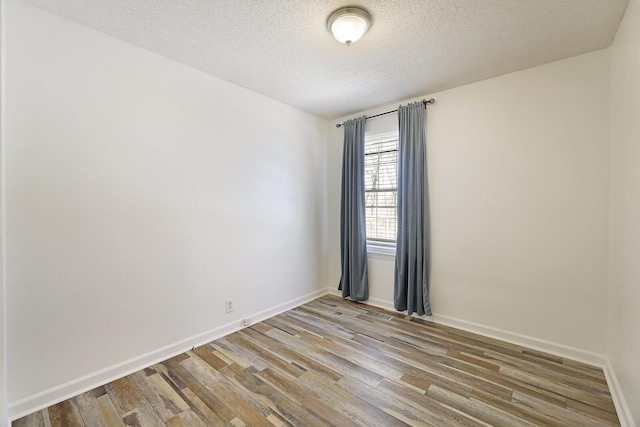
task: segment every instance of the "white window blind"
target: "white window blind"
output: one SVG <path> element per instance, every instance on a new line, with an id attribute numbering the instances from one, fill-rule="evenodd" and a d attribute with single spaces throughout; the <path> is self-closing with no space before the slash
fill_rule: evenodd
<path id="1" fill-rule="evenodd" d="M 398 133 L 391 133 L 374 135 L 365 139 L 365 203 L 367 240 L 372 243 L 386 245 L 394 245 L 396 238 L 397 179 L 398 171 Z"/>

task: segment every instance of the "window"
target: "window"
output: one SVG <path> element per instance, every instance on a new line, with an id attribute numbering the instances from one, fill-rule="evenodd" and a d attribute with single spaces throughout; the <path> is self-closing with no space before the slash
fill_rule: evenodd
<path id="1" fill-rule="evenodd" d="M 398 148 L 398 132 L 374 135 L 365 139 L 365 197 L 366 231 L 368 244 L 380 246 L 394 246 L 396 239 L 397 213 L 396 211 L 397 203 Z"/>

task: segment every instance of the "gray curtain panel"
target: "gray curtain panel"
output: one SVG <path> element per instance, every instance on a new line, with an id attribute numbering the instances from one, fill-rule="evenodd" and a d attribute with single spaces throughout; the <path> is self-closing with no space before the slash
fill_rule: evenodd
<path id="1" fill-rule="evenodd" d="M 366 117 L 359 118 L 347 121 L 344 125 L 344 138 L 341 203 L 341 262 L 342 270 L 340 282 L 338 289 L 342 291 L 342 298 L 350 297 L 354 301 L 364 301 L 368 299 L 368 276 L 366 242 L 365 213 L 364 158 L 364 138 Z"/>
<path id="2" fill-rule="evenodd" d="M 398 108 L 399 132 L 397 206 L 398 226 L 397 230 L 394 296 L 394 304 L 397 311 L 407 310 L 408 315 L 416 312 L 420 315 L 431 315 L 428 286 L 430 259 L 430 238 L 428 210 L 428 191 L 426 169 L 426 127 L 425 106 L 421 101 Z"/>

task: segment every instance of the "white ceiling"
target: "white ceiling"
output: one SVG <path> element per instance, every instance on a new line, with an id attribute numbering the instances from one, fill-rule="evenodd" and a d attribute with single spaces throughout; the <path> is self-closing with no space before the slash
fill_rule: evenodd
<path id="1" fill-rule="evenodd" d="M 339 0 L 28 0 L 28 2 L 128 42 L 241 86 L 322 117 L 332 119 L 395 101 L 439 91 L 610 46 L 629 0 L 358 0 L 351 2 Z M 364 6 L 372 16 L 373 25 L 361 40 L 349 47 L 336 42 L 326 28 L 326 20 L 335 9 L 348 5 Z"/>

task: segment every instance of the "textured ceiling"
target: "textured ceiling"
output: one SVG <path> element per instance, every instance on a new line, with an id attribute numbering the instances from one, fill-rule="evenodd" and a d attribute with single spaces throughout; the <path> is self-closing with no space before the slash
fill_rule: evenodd
<path id="1" fill-rule="evenodd" d="M 337 0 L 28 0 L 28 2 L 128 42 L 241 86 L 322 117 L 332 119 L 398 100 L 431 93 L 610 46 L 629 0 L 366 0 L 350 2 Z M 336 42 L 326 28 L 326 20 L 335 9 L 348 5 L 364 6 L 372 16 L 373 25 L 361 40 L 349 47 Z"/>

